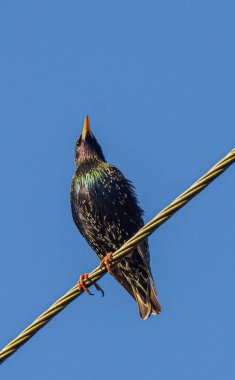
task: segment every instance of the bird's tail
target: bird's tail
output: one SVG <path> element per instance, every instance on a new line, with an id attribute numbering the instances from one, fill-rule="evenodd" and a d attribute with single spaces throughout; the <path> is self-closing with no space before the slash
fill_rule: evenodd
<path id="1" fill-rule="evenodd" d="M 150 315 L 151 313 L 155 315 L 160 314 L 161 312 L 161 306 L 158 300 L 157 295 L 157 291 L 152 277 L 151 274 L 148 274 L 147 283 L 145 287 L 141 286 L 142 285 L 138 283 L 132 284 L 132 287 L 135 298 L 138 305 L 140 316 L 143 320 L 147 319 Z"/>

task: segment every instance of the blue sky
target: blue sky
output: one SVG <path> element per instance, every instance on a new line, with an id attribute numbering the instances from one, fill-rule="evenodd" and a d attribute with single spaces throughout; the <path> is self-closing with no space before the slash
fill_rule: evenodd
<path id="1" fill-rule="evenodd" d="M 70 184 L 74 169 L 74 146 L 83 124 L 84 116 L 89 113 L 92 130 L 103 148 L 107 160 L 120 168 L 135 185 L 147 221 L 195 181 L 234 147 L 235 33 L 235 5 L 233 1 L 144 1 L 140 0 L 98 1 L 0 1 L 0 107 L 1 195 L 0 199 L 1 249 L 0 284 L 1 288 L 0 345 L 4 346 L 58 298 L 77 282 L 79 275 L 97 266 L 98 259 L 80 235 L 72 221 L 69 199 Z M 98 293 L 93 297 L 82 295 L 1 366 L 1 380 L 74 379 L 157 379 L 235 379 L 234 349 L 235 337 L 234 273 L 235 267 L 234 242 L 234 195 L 235 173 L 232 167 L 179 212 L 150 238 L 152 268 L 162 306 L 162 315 L 141 321 L 135 303 L 108 274 L 100 282 L 106 294 L 103 300 Z"/>

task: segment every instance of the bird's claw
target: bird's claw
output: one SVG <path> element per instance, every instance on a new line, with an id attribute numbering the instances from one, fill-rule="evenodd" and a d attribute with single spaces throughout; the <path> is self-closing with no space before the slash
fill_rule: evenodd
<path id="1" fill-rule="evenodd" d="M 96 283 L 94 283 L 94 285 L 97 291 L 100 291 L 102 295 L 103 298 L 104 296 L 104 292 L 102 288 Z"/>
<path id="2" fill-rule="evenodd" d="M 78 286 L 79 288 L 84 290 L 87 294 L 91 295 L 95 295 L 94 294 L 90 292 L 90 291 L 85 284 L 85 279 L 86 281 L 89 277 L 89 275 L 87 272 L 86 274 L 80 275 L 78 282 Z"/>
<path id="3" fill-rule="evenodd" d="M 78 286 L 79 288 L 84 290 L 87 294 L 91 295 L 95 295 L 94 294 L 90 292 L 90 291 L 85 284 L 85 280 L 89 279 L 89 275 L 87 272 L 86 274 L 80 275 L 80 277 L 78 281 Z M 96 283 L 92 284 L 95 286 L 96 290 L 100 291 L 102 293 L 102 297 L 104 296 L 104 292 L 102 288 Z"/>
<path id="4" fill-rule="evenodd" d="M 99 266 L 101 267 L 105 265 L 108 272 L 111 273 L 110 261 L 112 260 L 113 256 L 113 254 L 112 253 L 108 253 L 101 261 Z"/>

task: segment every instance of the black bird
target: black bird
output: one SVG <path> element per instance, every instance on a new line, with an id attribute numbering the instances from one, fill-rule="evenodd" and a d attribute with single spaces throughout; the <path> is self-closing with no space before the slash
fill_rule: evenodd
<path id="1" fill-rule="evenodd" d="M 146 319 L 151 314 L 159 314 L 162 310 L 157 298 L 157 293 L 150 267 L 150 261 L 149 248 L 147 239 L 125 257 L 111 270 L 109 264 L 113 252 L 119 248 L 143 226 L 143 211 L 139 206 L 133 185 L 116 167 L 107 163 L 100 146 L 90 129 L 88 115 L 85 119 L 83 131 L 76 144 L 75 155 L 76 170 L 72 180 L 71 189 L 71 206 L 73 219 L 78 229 L 101 260 L 101 264 L 105 264 L 111 274 L 130 294 L 137 302 L 141 318 Z M 78 285 L 88 292 L 83 280 L 89 275 L 81 275 Z"/>

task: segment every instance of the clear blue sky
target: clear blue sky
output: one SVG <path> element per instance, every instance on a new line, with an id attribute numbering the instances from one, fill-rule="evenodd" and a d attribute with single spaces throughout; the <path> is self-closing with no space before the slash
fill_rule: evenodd
<path id="1" fill-rule="evenodd" d="M 0 5 L 0 108 L 1 195 L 0 199 L 1 249 L 0 284 L 1 289 L 0 346 L 4 346 L 76 282 L 80 274 L 90 270 L 98 264 L 98 259 L 80 235 L 72 221 L 69 198 L 70 184 L 74 169 L 74 146 L 83 124 L 84 116 L 89 113 L 92 130 L 101 144 L 108 161 L 121 169 L 134 183 L 147 221 L 195 181 L 234 147 L 235 137 L 234 121 L 235 63 L 235 1 L 144 1 L 140 0 L 98 1 L 21 1 L 1 0 Z M 106 294 L 103 300 L 98 293 L 93 297 L 82 295 L 1 366 L 1 380 L 76 379 L 154 379 L 170 379 L 235 379 L 234 345 L 235 335 L 234 273 L 235 269 L 234 205 L 235 167 L 231 168 L 179 212 L 150 238 L 152 268 L 162 306 L 162 315 L 141 321 L 136 305 L 124 290 L 107 274 L 100 282 Z"/>

